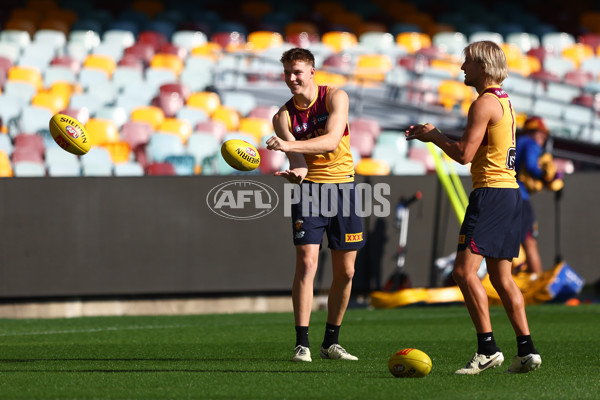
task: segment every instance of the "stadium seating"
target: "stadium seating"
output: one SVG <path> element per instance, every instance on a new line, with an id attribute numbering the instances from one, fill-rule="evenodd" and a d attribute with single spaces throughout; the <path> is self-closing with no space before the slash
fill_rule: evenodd
<path id="1" fill-rule="evenodd" d="M 172 163 L 166 162 L 153 162 L 148 165 L 146 169 L 146 174 L 150 176 L 173 176 L 177 175 L 175 168 Z"/>
<path id="2" fill-rule="evenodd" d="M 19 161 L 17 162 L 13 161 L 13 172 L 15 177 L 42 177 L 46 176 L 46 168 L 43 163 L 24 161 Z"/>
<path id="3" fill-rule="evenodd" d="M 154 133 L 150 138 L 146 150 L 149 163 L 163 163 L 168 156 L 175 155 L 181 155 L 185 154 L 185 148 L 183 143 L 179 137 L 175 135 L 166 133 Z"/>
<path id="4" fill-rule="evenodd" d="M 240 114 L 235 108 L 221 105 L 211 114 L 211 119 L 218 121 L 223 123 L 228 131 L 234 131 L 238 129 L 240 121 Z"/>
<path id="5" fill-rule="evenodd" d="M 254 117 L 247 117 L 245 118 L 241 118 L 239 126 L 239 131 L 248 133 L 253 136 L 256 142 L 259 143 L 263 137 L 267 136 L 269 137 L 274 134 L 272 125 L 270 120 Z"/>
<path id="6" fill-rule="evenodd" d="M 143 176 L 145 172 L 142 166 L 138 162 L 134 161 L 130 161 L 114 165 L 114 176 L 124 177 L 139 176 Z"/>
<path id="7" fill-rule="evenodd" d="M 0 148 L 0 177 L 12 177 L 14 176 L 14 172 L 11 163 L 9 155 Z M 0 139 L 0 146 L 2 146 L 1 142 L 2 142 Z"/>
<path id="8" fill-rule="evenodd" d="M 172 134 L 178 137 L 181 142 L 185 144 L 192 133 L 192 126 L 189 121 L 176 118 L 165 118 L 156 128 L 156 133 L 165 133 Z"/>
<path id="9" fill-rule="evenodd" d="M 85 128 L 89 134 L 92 145 L 100 146 L 104 144 L 117 142 L 119 139 L 119 133 L 117 125 L 113 122 L 106 119 L 92 118 L 85 124 Z"/>
<path id="10" fill-rule="evenodd" d="M 165 158 L 165 162 L 173 165 L 176 175 L 181 176 L 190 176 L 195 174 L 195 157 L 191 155 L 184 154 L 182 155 L 170 155 Z"/>
<path id="11" fill-rule="evenodd" d="M 90 150 L 85 156 L 81 158 L 82 172 L 82 176 L 111 176 L 113 173 L 113 163 L 109 152 L 105 148 L 94 146 Z"/>
<path id="12" fill-rule="evenodd" d="M 361 119 L 364 99 L 380 95 L 376 101 L 393 102 L 435 114 L 444 121 L 463 118 L 474 93 L 464 86 L 460 68 L 462 51 L 468 42 L 485 39 L 500 42 L 507 56 L 510 74 L 504 85 L 519 115 L 538 111 L 550 119 L 549 124 L 579 140 L 594 137 L 594 128 L 582 122 L 596 118 L 593 96 L 600 91 L 600 36 L 597 12 L 581 12 L 579 32 L 557 30 L 544 15 L 537 15 L 510 0 L 504 7 L 460 1 L 453 10 L 409 0 L 405 2 L 319 2 L 299 5 L 273 4 L 270 0 L 241 2 L 238 12 L 244 13 L 244 18 L 237 18 L 223 7 L 205 8 L 203 4 L 188 5 L 142 0 L 104 10 L 96 3 L 77 2 L 29 1 L 27 7 L 8 10 L 0 36 L 0 107 L 1 129 L 12 143 L 20 132 L 40 134 L 45 144 L 52 143 L 47 126 L 48 116 L 62 111 L 89 125 L 95 136 L 99 119 L 109 121 L 114 128 L 108 136 L 101 129 L 98 134 L 114 165 L 134 159 L 133 170 L 147 172 L 151 162 L 147 149 L 152 136 L 166 132 L 179 138 L 183 147 L 194 134 L 211 135 L 219 143 L 235 134 L 249 134 L 259 146 L 272 131 L 271 119 L 279 106 L 250 93 L 264 85 L 281 84 L 280 53 L 295 44 L 313 50 L 318 71 L 314 81 L 353 90 L 358 84 L 362 89 L 351 97 L 351 121 Z M 354 122 L 351 138 L 356 157 L 386 156 L 376 135 L 366 140 Z M 47 167 L 47 175 L 73 174 L 62 167 Z M 415 112 L 396 116 L 409 123 L 418 118 Z M 216 165 L 210 173 L 236 173 Z M 15 177 L 27 171 L 27 165 L 16 170 Z M 438 116 L 446 108 L 448 119 Z M 79 175 L 88 175 L 83 168 Z"/>

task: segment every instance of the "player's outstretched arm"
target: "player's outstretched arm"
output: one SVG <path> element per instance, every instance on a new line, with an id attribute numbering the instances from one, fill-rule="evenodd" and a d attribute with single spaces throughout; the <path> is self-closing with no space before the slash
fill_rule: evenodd
<path id="1" fill-rule="evenodd" d="M 409 140 L 417 139 L 426 142 L 432 142 L 447 154 L 451 158 L 461 164 L 467 164 L 471 162 L 484 137 L 488 125 L 491 121 L 500 119 L 502 116 L 502 107 L 497 100 L 489 96 L 483 96 L 474 101 L 469 110 L 467 125 L 463 134 L 460 140 L 453 140 L 442 133 L 431 124 L 417 125 L 411 126 L 406 132 L 406 139 Z"/>

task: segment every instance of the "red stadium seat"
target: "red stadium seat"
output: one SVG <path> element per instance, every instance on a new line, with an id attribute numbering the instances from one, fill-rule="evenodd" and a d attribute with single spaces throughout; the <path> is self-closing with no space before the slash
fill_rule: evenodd
<path id="1" fill-rule="evenodd" d="M 381 127 L 378 121 L 374 119 L 366 118 L 356 118 L 349 122 L 351 136 L 352 135 L 357 134 L 367 133 L 375 139 L 381 132 Z"/>
<path id="2" fill-rule="evenodd" d="M 566 73 L 563 79 L 565 83 L 581 87 L 585 86 L 586 84 L 595 80 L 594 76 L 592 72 L 579 69 L 571 71 L 569 71 Z"/>
<path id="3" fill-rule="evenodd" d="M 31 162 L 40 164 L 44 165 L 44 160 L 43 155 L 39 153 L 37 149 L 33 148 L 24 147 L 22 148 L 15 148 L 12 153 L 11 157 L 13 164 L 25 161 L 27 162 Z"/>
<path id="4" fill-rule="evenodd" d="M 158 53 L 169 54 L 175 55 L 176 56 L 182 60 L 185 60 L 188 54 L 188 50 L 182 47 L 177 46 L 171 43 L 165 43 L 159 48 Z"/>
<path id="5" fill-rule="evenodd" d="M 65 66 L 72 70 L 75 74 L 78 74 L 81 68 L 81 62 L 76 59 L 70 56 L 66 55 L 59 55 L 61 56 L 56 56 L 50 63 L 50 65 L 56 65 Z"/>
<path id="6" fill-rule="evenodd" d="M 219 121 L 207 120 L 209 121 L 203 121 L 196 124 L 195 128 L 195 132 L 206 133 L 210 134 L 216 137 L 221 141 L 227 132 L 227 127 L 223 122 Z"/>
<path id="7" fill-rule="evenodd" d="M 248 117 L 261 118 L 267 119 L 271 121 L 273 117 L 277 112 L 280 108 L 276 106 L 272 106 L 258 105 L 253 109 L 249 112 Z"/>
<path id="8" fill-rule="evenodd" d="M 142 61 L 146 65 L 148 65 L 154 56 L 156 52 L 152 44 L 148 43 L 143 43 L 137 42 L 133 46 L 127 47 L 124 51 L 124 56 L 128 56 Z"/>
<path id="9" fill-rule="evenodd" d="M 151 45 L 155 52 L 158 52 L 161 47 L 165 44 L 169 43 L 167 37 L 161 33 L 153 31 L 141 31 L 138 36 L 137 43 L 146 44 Z"/>
<path id="10" fill-rule="evenodd" d="M 373 151 L 375 144 L 375 139 L 370 135 L 357 135 L 350 133 L 350 145 L 357 150 L 361 157 L 370 157 Z"/>
<path id="11" fill-rule="evenodd" d="M 37 134 L 24 133 L 20 133 L 14 137 L 14 150 L 18 150 L 22 149 L 35 152 L 42 156 L 43 156 L 46 147 L 42 136 Z"/>
<path id="12" fill-rule="evenodd" d="M 285 154 L 279 151 L 275 151 L 269 150 L 265 148 L 257 148 L 260 155 L 261 161 L 259 165 L 259 170 L 264 174 L 272 174 L 277 171 L 280 171 L 282 167 L 286 162 L 286 158 Z"/>
<path id="13" fill-rule="evenodd" d="M 158 162 L 149 164 L 146 168 L 146 174 L 152 176 L 173 176 L 177 175 L 174 165 L 168 162 Z"/>
<path id="14" fill-rule="evenodd" d="M 244 47 L 246 42 L 246 39 L 244 35 L 238 32 L 218 32 L 210 36 L 210 41 L 217 44 L 228 51 L 233 51 L 238 50 Z"/>
<path id="15" fill-rule="evenodd" d="M 121 134 L 122 140 L 129 144 L 132 149 L 136 149 L 140 146 L 144 146 L 148 143 L 151 136 L 153 132 L 153 128 L 149 123 L 145 122 L 127 121 L 129 122 L 125 122 L 121 128 Z"/>

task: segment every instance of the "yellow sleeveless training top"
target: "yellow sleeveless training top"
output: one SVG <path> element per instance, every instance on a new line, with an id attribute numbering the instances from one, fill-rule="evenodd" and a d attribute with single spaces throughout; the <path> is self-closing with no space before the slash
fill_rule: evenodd
<path id="1" fill-rule="evenodd" d="M 503 109 L 503 116 L 499 121 L 493 124 L 488 124 L 484 138 L 473 159 L 471 169 L 473 189 L 485 187 L 498 188 L 518 188 L 515 176 L 515 160 L 516 152 L 515 143 L 516 123 L 514 110 L 507 94 L 500 86 L 495 85 L 486 88 L 480 96 L 493 96 L 498 99 Z"/>
<path id="2" fill-rule="evenodd" d="M 347 121 L 342 138 L 335 151 L 314 155 L 304 154 L 308 169 L 306 180 L 317 183 L 345 183 L 354 181 L 354 163 L 350 149 L 349 126 Z M 329 86 L 319 86 L 315 96 L 310 105 L 305 108 L 298 106 L 292 97 L 284 106 L 288 116 L 289 129 L 297 140 L 305 140 L 324 134 L 329 113 L 326 100 Z"/>

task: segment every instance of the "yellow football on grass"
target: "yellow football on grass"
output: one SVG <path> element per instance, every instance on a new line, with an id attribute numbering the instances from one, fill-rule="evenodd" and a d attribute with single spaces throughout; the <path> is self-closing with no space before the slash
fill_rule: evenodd
<path id="1" fill-rule="evenodd" d="M 250 171 L 256 169 L 260 163 L 260 156 L 256 148 L 252 144 L 240 139 L 230 139 L 223 143 L 221 150 L 222 156 L 229 165 L 233 168 L 240 171 Z"/>
<path id="2" fill-rule="evenodd" d="M 395 353 L 389 358 L 388 365 L 389 371 L 396 377 L 423 377 L 429 374 L 432 368 L 432 362 L 429 356 L 422 351 L 412 348 L 405 348 Z"/>
<path id="3" fill-rule="evenodd" d="M 85 155 L 90 149 L 91 143 L 87 132 L 81 123 L 76 119 L 67 115 L 58 113 L 54 115 L 49 122 L 49 129 L 55 142 L 63 149 L 75 155 Z"/>

